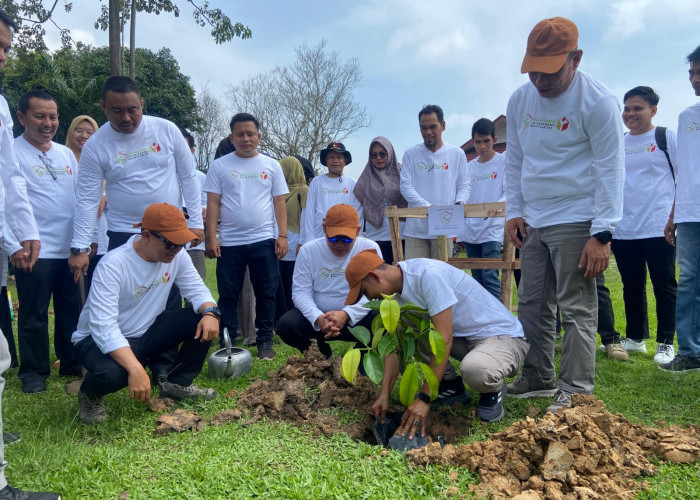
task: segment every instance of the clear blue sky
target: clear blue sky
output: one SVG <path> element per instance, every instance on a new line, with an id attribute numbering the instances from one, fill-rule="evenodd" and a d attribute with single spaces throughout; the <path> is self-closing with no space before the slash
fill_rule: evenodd
<path id="1" fill-rule="evenodd" d="M 206 85 L 223 100 L 227 85 L 294 60 L 294 48 L 303 43 L 315 44 L 325 37 L 328 48 L 339 52 L 341 56 L 357 58 L 363 71 L 363 84 L 356 96 L 372 116 L 372 125 L 344 140 L 355 160 L 346 172 L 356 177 L 366 163 L 369 141 L 379 134 L 391 139 L 400 158 L 404 150 L 421 140 L 416 115 L 423 104 L 435 103 L 444 107 L 447 129 L 442 139 L 458 145 L 468 140 L 472 121 L 484 116 L 492 119 L 504 112 L 511 91 L 528 80 L 519 71 L 528 33 L 537 22 L 545 17 L 565 16 L 577 23 L 580 33 L 579 46 L 584 52 L 581 68 L 604 82 L 620 99 L 626 90 L 638 85 L 651 85 L 662 96 L 655 123 L 675 128 L 678 112 L 697 101 L 688 82 L 685 58 L 699 43 L 700 10 L 696 1 L 684 0 L 577 0 L 500 1 L 442 0 L 432 2 L 389 0 L 322 1 L 318 0 L 266 1 L 210 0 L 210 4 L 224 10 L 230 18 L 251 26 L 254 38 L 216 45 L 205 28 L 196 27 L 191 17 L 191 6 L 180 0 L 181 16 L 141 14 L 137 21 L 137 46 L 155 50 L 168 46 L 197 91 Z M 100 10 L 96 0 L 73 0 L 73 12 L 57 16 L 61 25 L 70 28 L 75 39 L 98 46 L 107 44 L 107 33 L 94 30 L 93 23 Z M 58 34 L 49 27 L 49 41 L 58 46 Z"/>

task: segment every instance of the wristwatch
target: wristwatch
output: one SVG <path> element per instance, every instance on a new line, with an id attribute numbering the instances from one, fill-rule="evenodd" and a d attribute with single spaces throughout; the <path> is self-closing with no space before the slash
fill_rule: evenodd
<path id="1" fill-rule="evenodd" d="M 221 310 L 216 306 L 212 306 L 201 312 L 202 316 L 207 315 L 205 314 L 210 314 L 214 315 L 217 319 L 221 319 Z"/>
<path id="2" fill-rule="evenodd" d="M 430 396 L 421 391 L 418 391 L 415 395 L 415 399 L 419 399 L 425 403 L 430 404 L 431 404 L 431 400 Z"/>
<path id="3" fill-rule="evenodd" d="M 609 243 L 612 239 L 612 233 L 609 231 L 602 231 L 592 235 L 592 237 L 596 238 L 601 244 L 605 244 Z"/>
<path id="4" fill-rule="evenodd" d="M 87 248 L 83 248 L 71 247 L 70 250 L 70 254 L 73 255 L 77 255 L 83 253 L 90 253 L 91 249 L 89 247 Z"/>

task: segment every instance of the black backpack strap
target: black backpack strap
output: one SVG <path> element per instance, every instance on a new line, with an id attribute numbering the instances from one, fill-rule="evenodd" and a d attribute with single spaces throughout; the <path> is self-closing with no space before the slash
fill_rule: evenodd
<path id="1" fill-rule="evenodd" d="M 655 137 L 656 143 L 659 148 L 664 154 L 666 157 L 675 184 L 675 175 L 668 151 L 666 133 L 667 128 L 658 126 L 655 130 Z"/>

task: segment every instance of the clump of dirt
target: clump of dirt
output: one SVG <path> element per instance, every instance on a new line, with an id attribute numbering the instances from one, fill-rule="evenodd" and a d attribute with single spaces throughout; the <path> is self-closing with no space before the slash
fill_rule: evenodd
<path id="1" fill-rule="evenodd" d="M 548 413 L 537 422 L 531 418 L 517 422 L 486 441 L 457 446 L 448 445 L 442 448 L 436 443 L 408 453 L 410 462 L 418 466 L 429 464 L 450 464 L 464 467 L 480 473 L 480 483 L 470 486 L 470 491 L 480 498 L 503 499 L 507 498 L 561 500 L 574 500 L 599 498 L 623 500 L 632 498 L 647 485 L 644 481 L 635 481 L 634 477 L 655 475 L 656 471 L 649 457 L 676 462 L 694 462 L 700 457 L 700 427 L 693 425 L 682 428 L 676 426 L 653 428 L 631 423 L 620 414 L 613 415 L 604 409 L 604 404 L 592 396 L 574 395 L 572 407 L 554 414 Z"/>
<path id="2" fill-rule="evenodd" d="M 375 419 L 370 413 L 370 407 L 375 401 L 380 389 L 366 377 L 358 376 L 354 385 L 347 382 L 342 375 L 340 369 L 342 361 L 337 358 L 327 359 L 318 351 L 315 341 L 304 357 L 292 355 L 279 370 L 270 373 L 270 379 L 256 381 L 239 394 L 238 405 L 251 413 L 247 423 L 252 423 L 265 419 L 283 421 L 295 424 L 307 425 L 317 433 L 326 436 L 344 432 L 354 439 L 376 443 L 372 431 Z M 470 418 L 454 414 L 448 409 L 437 409 L 431 412 L 429 429 L 431 441 L 441 436 L 448 442 L 453 442 L 467 434 Z M 337 416 L 330 412 L 335 409 L 361 414 L 360 420 L 341 424 Z M 397 407 L 390 410 L 401 410 Z"/>
<path id="3" fill-rule="evenodd" d="M 206 424 L 201 416 L 194 412 L 177 408 L 174 412 L 167 414 L 163 414 L 158 417 L 158 424 L 154 434 L 164 434 L 172 432 L 183 432 L 187 430 L 200 430 L 205 427 Z"/>

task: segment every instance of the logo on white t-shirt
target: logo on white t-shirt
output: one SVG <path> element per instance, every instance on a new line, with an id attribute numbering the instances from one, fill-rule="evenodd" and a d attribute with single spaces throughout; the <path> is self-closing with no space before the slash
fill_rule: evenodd
<path id="1" fill-rule="evenodd" d="M 689 133 L 691 133 L 695 131 L 700 130 L 700 124 L 699 124 L 696 122 L 692 122 L 687 125 L 687 129 Z"/>
<path id="2" fill-rule="evenodd" d="M 436 172 L 448 170 L 449 168 L 448 163 L 438 164 L 434 164 L 419 162 L 417 165 L 417 170 L 421 171 L 425 170 L 427 172 L 436 171 Z"/>
<path id="3" fill-rule="evenodd" d="M 349 190 L 346 188 L 339 188 L 335 189 L 321 188 L 320 190 L 320 194 L 349 194 Z"/>
<path id="4" fill-rule="evenodd" d="M 345 273 L 345 268 L 337 269 L 333 270 L 325 267 L 319 269 L 319 274 L 322 279 L 344 277 Z"/>
<path id="5" fill-rule="evenodd" d="M 153 153 L 155 153 L 160 152 L 161 148 L 161 147 L 158 143 L 154 142 L 151 146 L 150 148 Z"/>
<path id="6" fill-rule="evenodd" d="M 556 120 L 536 118 L 529 114 L 527 114 L 523 121 L 522 129 L 524 130 L 530 128 L 538 128 L 547 130 L 556 129 L 563 132 L 568 129 L 570 121 L 566 117 Z"/>
<path id="7" fill-rule="evenodd" d="M 625 154 L 628 155 L 641 154 L 649 152 L 655 152 L 657 148 L 656 143 L 652 142 L 647 145 L 639 147 L 629 148 L 625 148 Z"/>
<path id="8" fill-rule="evenodd" d="M 134 295 L 136 299 L 142 298 L 148 291 L 157 287 L 170 281 L 171 277 L 167 271 L 163 276 L 157 278 L 148 286 L 139 286 L 134 289 Z"/>
<path id="9" fill-rule="evenodd" d="M 498 178 L 497 177 L 497 173 L 498 172 L 494 171 L 492 173 L 488 174 L 472 175 L 471 178 L 471 182 L 474 183 L 482 181 L 490 180 Z"/>
<path id="10" fill-rule="evenodd" d="M 146 156 L 151 153 L 157 153 L 161 151 L 161 147 L 158 143 L 154 142 L 151 146 L 143 148 L 138 149 L 134 151 L 125 153 L 121 152 L 117 153 L 113 158 L 116 164 L 120 165 L 124 165 L 128 161 L 142 157 Z"/>
<path id="11" fill-rule="evenodd" d="M 42 177 L 44 174 L 44 168 L 40 167 L 42 166 L 35 165 L 30 168 L 37 177 Z"/>
<path id="12" fill-rule="evenodd" d="M 235 180 L 241 179 L 242 180 L 254 180 L 262 178 L 263 179 L 267 179 L 267 174 L 264 170 L 262 173 L 250 173 L 240 172 L 234 169 L 234 170 L 229 171 L 229 175 Z"/>

